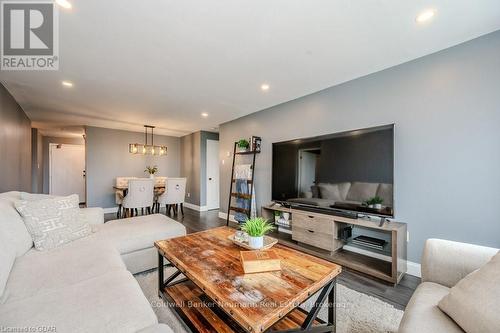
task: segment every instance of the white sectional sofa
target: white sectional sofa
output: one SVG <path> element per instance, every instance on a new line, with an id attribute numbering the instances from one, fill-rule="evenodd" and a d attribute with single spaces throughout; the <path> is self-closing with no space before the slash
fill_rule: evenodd
<path id="1" fill-rule="evenodd" d="M 163 215 L 157 214 L 113 221 L 104 224 L 103 210 L 99 208 L 83 209 L 95 232 L 91 235 L 50 251 L 38 251 L 32 248 L 33 243 L 22 219 L 12 204 L 21 197 L 19 192 L 0 193 L 0 327 L 9 328 L 54 328 L 59 332 L 172 332 L 168 326 L 159 323 L 156 316 L 132 274 L 157 267 L 157 253 L 154 248 L 154 241 L 185 235 L 186 231 L 183 225 Z"/>
<path id="2" fill-rule="evenodd" d="M 415 291 L 407 306 L 398 331 L 400 333 L 460 333 L 464 332 L 453 320 L 438 307 L 440 300 L 450 293 L 450 289 L 466 276 L 485 265 L 494 255 L 498 253 L 499 249 L 438 239 L 428 239 L 425 246 L 421 264 L 422 282 Z M 493 304 L 486 304 L 483 306 L 493 306 Z"/>

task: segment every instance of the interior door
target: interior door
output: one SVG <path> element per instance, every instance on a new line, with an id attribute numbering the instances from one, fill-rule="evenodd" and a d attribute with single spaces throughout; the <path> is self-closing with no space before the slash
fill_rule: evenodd
<path id="1" fill-rule="evenodd" d="M 85 202 L 86 198 L 85 189 L 85 145 L 57 144 L 50 144 L 49 149 L 49 193 L 52 195 L 56 195 L 65 196 L 73 194 L 78 194 L 81 203 Z"/>
<path id="2" fill-rule="evenodd" d="M 219 209 L 219 146 L 219 141 L 213 140 L 207 140 L 206 168 L 206 204 L 208 210 Z"/>

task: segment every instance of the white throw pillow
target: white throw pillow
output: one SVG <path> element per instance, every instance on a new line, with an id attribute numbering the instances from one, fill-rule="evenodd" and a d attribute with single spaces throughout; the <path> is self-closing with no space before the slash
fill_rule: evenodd
<path id="1" fill-rule="evenodd" d="M 333 202 L 342 200 L 342 196 L 341 195 L 338 187 L 337 184 L 321 183 L 318 186 L 320 194 L 320 198 L 325 199 L 331 200 Z"/>
<path id="2" fill-rule="evenodd" d="M 499 313 L 500 303 L 500 251 L 485 265 L 479 269 L 471 273 L 458 282 L 455 286 L 451 288 L 450 293 L 446 296 L 438 303 L 438 307 L 455 321 L 462 329 L 468 333 L 496 333 L 500 331 L 500 317 Z"/>
<path id="3" fill-rule="evenodd" d="M 33 239 L 35 248 L 42 251 L 52 249 L 75 240 L 86 236 L 92 233 L 91 227 L 88 223 L 84 214 L 80 212 L 78 195 L 74 194 L 67 197 L 58 197 L 33 201 L 25 200 L 20 200 L 15 203 L 16 208 L 23 218 L 27 228 Z"/>

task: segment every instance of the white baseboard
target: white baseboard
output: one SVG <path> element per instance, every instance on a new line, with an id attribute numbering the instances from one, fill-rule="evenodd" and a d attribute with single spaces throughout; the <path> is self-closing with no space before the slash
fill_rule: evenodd
<path id="1" fill-rule="evenodd" d="M 204 211 L 208 211 L 208 207 L 206 206 L 201 206 L 185 202 L 184 202 L 183 206 L 190 209 L 202 212 Z"/>
<path id="2" fill-rule="evenodd" d="M 409 261 L 407 261 L 407 274 L 421 278 L 421 265 L 417 263 Z"/>

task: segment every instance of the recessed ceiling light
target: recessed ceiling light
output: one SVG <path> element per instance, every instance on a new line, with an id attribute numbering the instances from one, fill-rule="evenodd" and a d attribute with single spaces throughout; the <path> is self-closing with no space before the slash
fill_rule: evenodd
<path id="1" fill-rule="evenodd" d="M 72 8 L 72 4 L 69 1 L 65 0 L 56 0 L 56 3 L 60 6 L 66 9 L 70 9 Z"/>
<path id="2" fill-rule="evenodd" d="M 264 91 L 268 91 L 270 88 L 269 84 L 264 83 L 264 84 L 261 85 L 261 90 Z"/>
<path id="3" fill-rule="evenodd" d="M 201 116 L 206 118 L 207 116 L 208 118 L 208 113 L 204 112 L 200 114 L 202 115 Z"/>
<path id="4" fill-rule="evenodd" d="M 435 16 L 437 10 L 431 9 L 421 12 L 416 18 L 416 22 L 418 23 L 422 23 L 426 22 L 430 20 Z"/>
<path id="5" fill-rule="evenodd" d="M 73 87 L 73 83 L 69 81 L 62 81 L 62 85 L 66 87 Z"/>

